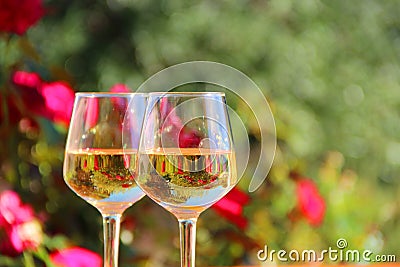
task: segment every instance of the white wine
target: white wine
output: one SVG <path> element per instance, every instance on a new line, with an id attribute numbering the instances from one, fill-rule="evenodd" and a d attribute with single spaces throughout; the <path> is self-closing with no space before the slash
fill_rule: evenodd
<path id="1" fill-rule="evenodd" d="M 139 160 L 140 167 L 137 179 L 140 186 L 146 191 L 147 195 L 166 208 L 176 214 L 178 211 L 182 213 L 186 209 L 189 214 L 192 211 L 202 211 L 223 197 L 237 182 L 235 159 L 235 155 L 232 151 L 192 148 L 169 148 L 165 149 L 149 150 L 144 153 L 140 153 Z"/>
<path id="2" fill-rule="evenodd" d="M 64 177 L 65 181 L 72 190 L 81 197 L 102 211 L 113 210 L 123 210 L 130 206 L 145 195 L 136 184 L 134 174 L 136 167 L 137 154 L 136 151 L 124 151 L 121 149 L 90 149 L 84 150 L 67 151 L 65 156 L 64 171 Z"/>

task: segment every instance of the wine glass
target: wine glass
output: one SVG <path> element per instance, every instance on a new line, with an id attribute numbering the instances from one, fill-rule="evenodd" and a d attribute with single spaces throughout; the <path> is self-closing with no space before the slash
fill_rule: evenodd
<path id="1" fill-rule="evenodd" d="M 66 144 L 64 166 L 64 180 L 71 190 L 99 210 L 103 217 L 104 237 L 104 267 L 118 267 L 118 259 L 120 220 L 123 212 L 134 203 L 141 199 L 145 195 L 136 184 L 134 180 L 136 174 L 137 152 L 141 129 L 147 98 L 147 94 L 121 93 L 76 93 L 73 111 Z M 131 138 L 124 138 L 130 149 L 122 149 L 122 138 L 125 134 Z"/>
<path id="2" fill-rule="evenodd" d="M 216 92 L 205 92 L 163 93 L 149 93 L 148 102 L 139 147 L 138 175 L 135 180 L 143 191 L 153 200 L 174 215 L 179 220 L 181 256 L 181 267 L 195 267 L 195 252 L 196 222 L 201 212 L 205 210 L 220 199 L 234 187 L 238 181 L 231 129 L 224 93 Z"/>

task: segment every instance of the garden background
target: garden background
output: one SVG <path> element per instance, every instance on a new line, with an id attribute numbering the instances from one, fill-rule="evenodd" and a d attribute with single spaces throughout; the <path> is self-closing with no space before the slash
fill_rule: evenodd
<path id="1" fill-rule="evenodd" d="M 278 143 L 273 166 L 266 180 L 256 192 L 249 193 L 246 188 L 251 178 L 246 173 L 236 190 L 227 196 L 227 202 L 203 212 L 198 223 L 197 266 L 258 265 L 257 252 L 266 245 L 271 249 L 308 249 L 321 250 L 336 246 L 338 238 L 346 238 L 349 249 L 370 250 L 375 254 L 393 254 L 400 260 L 400 16 L 400 1 L 242 0 L 238 1 L 118 0 L 97 1 L 93 0 L 0 0 L 0 242 L 0 266 L 50 266 L 57 262 L 57 252 L 66 251 L 75 257 L 96 260 L 103 253 L 101 214 L 67 188 L 62 177 L 62 166 L 65 141 L 74 92 L 122 90 L 134 90 L 150 76 L 169 66 L 188 61 L 203 60 L 219 62 L 233 67 L 243 72 L 256 82 L 269 102 L 275 119 Z M 174 217 L 145 197 L 125 212 L 122 225 L 120 256 L 120 266 L 177 266 L 179 261 L 178 226 Z M 252 163 L 257 159 L 260 147 L 258 127 L 248 108 L 233 95 L 227 101 L 242 118 L 248 130 L 252 149 Z M 182 89 L 207 90 L 207 85 L 193 85 Z"/>

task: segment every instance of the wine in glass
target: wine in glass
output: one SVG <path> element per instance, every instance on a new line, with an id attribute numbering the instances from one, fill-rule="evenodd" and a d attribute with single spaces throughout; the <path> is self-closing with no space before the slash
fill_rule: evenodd
<path id="1" fill-rule="evenodd" d="M 147 103 L 147 95 L 130 93 L 76 93 L 73 111 L 66 144 L 63 173 L 65 181 L 72 191 L 99 210 L 103 217 L 104 235 L 104 267 L 118 267 L 118 258 L 120 223 L 120 219 L 124 211 L 134 203 L 141 199 L 145 195 L 135 182 L 138 146 L 145 108 Z M 130 136 L 124 139 L 130 149 L 123 149 L 122 142 L 122 136 Z"/>
<path id="2" fill-rule="evenodd" d="M 180 232 L 181 262 L 181 267 L 195 267 L 195 248 L 196 222 L 201 212 L 209 207 L 220 199 L 234 187 L 238 181 L 231 129 L 224 93 L 214 92 L 186 93 L 149 93 L 148 103 L 144 121 L 139 149 L 138 175 L 135 180 L 141 188 L 150 198 L 170 212 L 178 219 Z"/>

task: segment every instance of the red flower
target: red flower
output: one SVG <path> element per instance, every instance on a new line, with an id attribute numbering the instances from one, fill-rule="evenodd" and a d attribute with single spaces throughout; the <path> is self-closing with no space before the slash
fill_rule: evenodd
<path id="1" fill-rule="evenodd" d="M 42 81 L 38 74 L 21 71 L 16 71 L 12 77 L 12 81 L 18 88 L 27 111 L 31 112 L 37 115 L 42 116 L 54 122 L 63 124 L 67 126 L 69 123 L 73 107 L 74 97 L 74 92 L 70 86 L 65 82 L 59 81 L 48 83 Z"/>
<path id="2" fill-rule="evenodd" d="M 174 109 L 172 105 L 169 103 L 167 98 L 163 98 L 161 99 L 160 100 L 160 112 L 161 118 L 163 122 L 163 126 L 162 124 L 163 129 L 166 128 L 172 127 L 173 129 L 173 133 L 177 135 L 178 131 L 182 129 L 183 125 L 181 120 Z"/>
<path id="3" fill-rule="evenodd" d="M 58 266 L 63 267 L 100 267 L 102 263 L 101 257 L 97 254 L 89 250 L 83 248 L 77 247 L 72 247 L 55 252 L 50 255 L 51 261 Z"/>
<path id="4" fill-rule="evenodd" d="M 200 136 L 200 134 L 196 131 L 192 129 L 187 130 L 189 129 L 182 128 L 182 129 L 179 133 L 179 147 L 184 148 L 195 148 L 199 147 L 199 145 L 202 139 Z"/>
<path id="5" fill-rule="evenodd" d="M 313 181 L 305 178 L 301 178 L 300 180 L 297 180 L 297 194 L 298 206 L 301 212 L 305 217 L 311 225 L 317 226 L 321 224 L 324 218 L 326 208 L 324 200 L 320 194 L 317 187 Z"/>
<path id="6" fill-rule="evenodd" d="M 41 0 L 0 0 L 0 31 L 15 33 L 21 35 L 25 33 L 27 29 L 36 23 L 44 14 L 44 9 Z"/>
<path id="7" fill-rule="evenodd" d="M 44 99 L 40 93 L 39 95 L 38 89 L 41 85 L 42 81 L 38 74 L 34 73 L 31 73 L 23 71 L 16 71 L 12 77 L 12 81 L 17 87 L 26 108 L 29 111 L 36 114 L 45 114 L 45 103 Z"/>
<path id="8" fill-rule="evenodd" d="M 29 114 L 21 109 L 19 102 L 15 94 L 0 95 L 0 123 L 2 123 L 8 119 L 8 122 L 12 125 L 18 124 L 23 117 L 30 117 L 31 113 L 37 113 L 41 111 L 40 110 L 41 104 L 35 105 L 36 103 L 40 103 L 44 101 L 36 92 L 36 87 L 40 85 L 41 81 L 40 77 L 35 73 L 31 73 L 18 71 L 13 74 L 12 80 L 21 90 L 23 92 L 22 99 L 26 99 L 27 105 L 30 112 Z M 8 118 L 4 115 L 8 114 Z"/>
<path id="9" fill-rule="evenodd" d="M 226 196 L 214 204 L 212 207 L 216 212 L 227 219 L 233 223 L 241 229 L 245 229 L 248 223 L 247 219 L 243 215 L 243 207 L 249 202 L 250 198 L 246 193 L 237 188 L 233 188 Z"/>
<path id="10" fill-rule="evenodd" d="M 30 206 L 23 204 L 20 198 L 16 192 L 7 190 L 0 194 L 0 234 L 1 238 L 0 247 L 0 252 L 5 255 L 12 256 L 16 256 L 28 249 L 34 249 L 38 247 L 42 241 L 43 235 L 41 227 Z"/>

